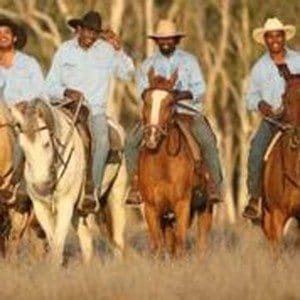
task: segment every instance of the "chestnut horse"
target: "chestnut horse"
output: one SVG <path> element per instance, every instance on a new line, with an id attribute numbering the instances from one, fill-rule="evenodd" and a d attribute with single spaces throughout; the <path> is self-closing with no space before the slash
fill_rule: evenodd
<path id="1" fill-rule="evenodd" d="M 191 207 L 194 189 L 200 182 L 199 176 L 196 175 L 193 157 L 184 136 L 176 123 L 176 118 L 188 118 L 187 123 L 192 121 L 189 116 L 180 116 L 175 114 L 175 102 L 172 91 L 177 79 L 177 71 L 168 79 L 155 75 L 152 68 L 148 74 L 150 87 L 143 94 L 142 122 L 144 127 L 143 144 L 139 154 L 138 167 L 139 187 L 144 205 L 144 212 L 150 236 L 151 247 L 155 254 L 159 255 L 165 249 L 172 255 L 180 256 L 184 254 L 186 249 L 187 235 L 188 228 L 191 223 L 193 212 Z M 198 234 L 197 243 L 201 254 L 205 246 L 207 235 L 212 223 L 212 207 L 203 203 L 201 209 L 197 211 L 198 217 Z"/>
<path id="2" fill-rule="evenodd" d="M 292 75 L 287 79 L 286 90 L 283 96 L 283 112 L 280 121 L 275 121 L 280 129 L 277 137 L 277 141 L 269 154 L 264 168 L 263 181 L 262 214 L 262 228 L 264 233 L 273 245 L 277 245 L 282 238 L 285 225 L 290 218 L 297 218 L 299 223 L 300 213 L 300 75 Z"/>

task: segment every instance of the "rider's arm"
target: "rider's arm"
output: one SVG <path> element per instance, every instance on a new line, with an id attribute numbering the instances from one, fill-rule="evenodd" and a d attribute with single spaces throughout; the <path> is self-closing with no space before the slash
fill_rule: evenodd
<path id="1" fill-rule="evenodd" d="M 65 96 L 64 95 L 65 88 L 62 83 L 61 69 L 60 58 L 60 51 L 58 51 L 54 56 L 51 67 L 46 78 L 46 91 L 49 97 L 53 99 L 61 99 Z"/>
<path id="2" fill-rule="evenodd" d="M 29 95 L 28 99 L 32 99 L 40 97 L 44 98 L 46 97 L 45 86 L 45 82 L 43 74 L 40 66 L 36 59 L 32 58 L 30 65 L 30 91 L 31 95 Z"/>
<path id="3" fill-rule="evenodd" d="M 197 60 L 194 56 L 191 56 L 189 60 L 189 64 L 190 84 L 190 90 L 192 93 L 194 102 L 202 103 L 205 94 L 206 86 L 201 68 Z"/>
<path id="4" fill-rule="evenodd" d="M 246 102 L 247 108 L 251 111 L 256 111 L 259 109 L 258 106 L 259 103 L 263 98 L 261 94 L 261 79 L 262 81 L 260 74 L 259 66 L 254 66 L 254 67 L 251 72 L 247 90 L 246 95 Z"/>
<path id="5" fill-rule="evenodd" d="M 122 49 L 118 50 L 119 51 L 114 50 L 115 52 L 114 59 L 115 57 L 115 63 L 114 72 L 117 78 L 121 79 L 122 80 L 131 80 L 134 75 L 135 69 L 133 61 Z"/>
<path id="6" fill-rule="evenodd" d="M 150 68 L 149 66 L 150 66 L 148 62 L 149 62 L 149 59 L 148 59 L 142 63 L 142 64 L 138 69 L 136 73 L 136 79 L 138 94 L 141 99 L 142 97 L 142 95 L 145 90 L 149 88 L 148 72 Z"/>

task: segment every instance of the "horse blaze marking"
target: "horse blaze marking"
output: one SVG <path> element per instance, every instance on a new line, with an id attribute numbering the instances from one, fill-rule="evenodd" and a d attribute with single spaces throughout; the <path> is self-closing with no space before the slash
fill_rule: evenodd
<path id="1" fill-rule="evenodd" d="M 168 92 L 161 90 L 157 90 L 152 92 L 152 104 L 151 111 L 150 124 L 153 125 L 157 125 L 159 122 L 159 118 L 161 106 L 161 104 L 164 99 L 168 94 Z"/>

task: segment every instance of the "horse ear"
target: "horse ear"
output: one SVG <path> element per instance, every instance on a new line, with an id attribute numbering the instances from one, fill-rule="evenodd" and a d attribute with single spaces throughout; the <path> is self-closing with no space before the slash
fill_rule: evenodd
<path id="1" fill-rule="evenodd" d="M 172 85 L 172 87 L 174 87 L 178 79 L 178 69 L 176 69 L 170 77 L 170 78 L 169 80 Z"/>
<path id="2" fill-rule="evenodd" d="M 55 122 L 54 117 L 52 112 L 52 108 L 44 101 L 40 99 L 36 99 L 33 103 L 33 107 L 34 106 L 37 113 L 45 122 L 51 131 L 55 130 Z"/>
<path id="3" fill-rule="evenodd" d="M 150 87 L 154 86 L 155 78 L 155 71 L 153 66 L 149 69 L 148 74 L 149 85 Z"/>

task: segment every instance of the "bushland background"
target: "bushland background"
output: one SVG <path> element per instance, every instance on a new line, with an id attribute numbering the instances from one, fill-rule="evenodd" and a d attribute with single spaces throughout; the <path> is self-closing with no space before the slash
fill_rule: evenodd
<path id="1" fill-rule="evenodd" d="M 0 14 L 11 18 L 25 26 L 29 35 L 27 44 L 24 51 L 37 57 L 46 74 L 55 51 L 62 42 L 71 37 L 72 33 L 65 22 L 70 18 L 80 16 L 92 8 L 100 12 L 103 18 L 103 28 L 110 28 L 123 38 L 125 51 L 132 56 L 137 67 L 148 56 L 156 49 L 154 43 L 146 38 L 147 33 L 152 32 L 160 18 L 168 18 L 174 20 L 187 35 L 180 46 L 197 56 L 202 67 L 207 84 L 207 91 L 205 99 L 205 113 L 209 118 L 217 134 L 225 181 L 225 203 L 218 208 L 216 215 L 217 228 L 213 233 L 211 253 L 201 264 L 196 263 L 194 255 L 183 262 L 150 262 L 147 255 L 140 257 L 133 256 L 124 262 L 106 261 L 102 267 L 97 262 L 90 270 L 75 264 L 61 273 L 52 272 L 50 266 L 35 262 L 16 263 L 12 265 L 0 264 L 0 294 L 2 299 L 37 299 L 73 299 L 80 298 L 126 299 L 130 298 L 153 299 L 186 299 L 299 299 L 299 254 L 288 247 L 283 257 L 275 264 L 257 230 L 242 222 L 240 216 L 247 199 L 246 182 L 249 141 L 259 121 L 257 116 L 250 115 L 246 110 L 244 96 L 248 75 L 252 64 L 263 53 L 264 48 L 253 41 L 251 35 L 253 28 L 262 26 L 267 17 L 278 17 L 285 23 L 294 24 L 300 30 L 299 12 L 300 4 L 299 0 L 172 0 L 4 0 L 0 0 Z M 137 96 L 135 82 L 124 83 L 113 81 L 110 89 L 108 113 L 123 124 L 128 131 L 137 122 Z M 136 237 L 130 239 L 135 248 L 144 241 L 135 228 Z M 300 50 L 300 32 L 289 44 L 293 48 Z"/>
<path id="2" fill-rule="evenodd" d="M 149 55 L 156 49 L 154 43 L 146 37 L 147 33 L 152 32 L 159 18 L 168 18 L 176 21 L 180 29 L 186 32 L 187 37 L 182 40 L 181 46 L 197 56 L 204 72 L 207 85 L 207 91 L 205 101 L 205 112 L 212 122 L 217 133 L 222 160 L 225 180 L 225 203 L 218 213 L 218 218 L 232 223 L 238 219 L 247 197 L 245 183 L 248 148 L 250 136 L 255 128 L 257 119 L 246 112 L 244 94 L 250 67 L 264 50 L 262 46 L 255 44 L 251 36 L 253 28 L 262 26 L 266 18 L 277 16 L 284 22 L 294 24 L 299 27 L 298 15 L 300 7 L 299 1 L 295 0 L 282 1 L 278 0 L 261 1 L 253 0 L 117 0 L 0 0 L 0 14 L 10 17 L 26 26 L 29 38 L 25 51 L 37 57 L 41 63 L 46 74 L 56 48 L 65 40 L 71 37 L 72 33 L 66 24 L 67 20 L 73 17 L 79 17 L 89 10 L 94 9 L 100 12 L 103 18 L 103 28 L 110 28 L 120 35 L 124 41 L 124 48 L 133 58 L 137 67 Z M 137 95 L 134 81 L 129 83 L 114 82 L 111 88 L 108 113 L 118 120 L 128 129 L 133 125 L 137 118 Z M 290 44 L 296 49 L 300 47 L 300 33 Z"/>

